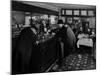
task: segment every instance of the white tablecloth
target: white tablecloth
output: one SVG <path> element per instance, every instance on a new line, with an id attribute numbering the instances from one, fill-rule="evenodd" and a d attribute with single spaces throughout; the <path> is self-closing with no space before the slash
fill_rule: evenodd
<path id="1" fill-rule="evenodd" d="M 92 39 L 86 38 L 83 38 L 79 39 L 77 43 L 77 45 L 78 49 L 80 45 L 88 46 L 89 47 L 93 47 L 93 43 Z"/>

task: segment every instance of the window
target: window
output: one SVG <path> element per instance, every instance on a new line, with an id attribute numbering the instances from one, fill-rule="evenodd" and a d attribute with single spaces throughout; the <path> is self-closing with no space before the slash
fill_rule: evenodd
<path id="1" fill-rule="evenodd" d="M 74 10 L 74 15 L 79 15 L 79 10 Z"/>
<path id="2" fill-rule="evenodd" d="M 72 15 L 72 10 L 66 10 L 66 15 Z"/>
<path id="3" fill-rule="evenodd" d="M 88 16 L 94 16 L 94 12 L 91 10 L 89 11 L 88 12 Z"/>
<path id="4" fill-rule="evenodd" d="M 62 15 L 64 15 L 65 14 L 65 10 L 62 10 Z"/>
<path id="5" fill-rule="evenodd" d="M 86 16 L 87 15 L 87 11 L 85 10 L 81 10 L 81 14 L 82 16 Z"/>

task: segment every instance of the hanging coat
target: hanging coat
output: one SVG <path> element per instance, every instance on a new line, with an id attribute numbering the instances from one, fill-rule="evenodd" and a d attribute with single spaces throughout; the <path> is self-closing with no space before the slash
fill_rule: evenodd
<path id="1" fill-rule="evenodd" d="M 68 25 L 67 32 L 67 37 L 70 47 L 74 47 L 75 46 L 76 38 L 74 33 L 70 27 Z"/>

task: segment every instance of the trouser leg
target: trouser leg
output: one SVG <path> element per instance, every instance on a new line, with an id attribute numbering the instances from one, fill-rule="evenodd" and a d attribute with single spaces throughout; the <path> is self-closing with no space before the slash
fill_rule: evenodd
<path id="1" fill-rule="evenodd" d="M 61 50 L 59 50 L 59 66 L 61 66 L 63 61 L 64 53 L 64 48 L 63 50 L 64 46 L 64 45 L 61 41 L 60 46 L 61 44 Z"/>

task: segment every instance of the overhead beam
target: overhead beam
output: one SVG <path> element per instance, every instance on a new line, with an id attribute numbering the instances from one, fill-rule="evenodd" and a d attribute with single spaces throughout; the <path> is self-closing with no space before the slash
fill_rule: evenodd
<path id="1" fill-rule="evenodd" d="M 19 11 L 27 12 L 31 12 L 38 13 L 45 14 L 58 15 L 58 12 L 54 11 L 48 9 L 42 8 L 35 6 L 22 3 L 19 1 L 12 1 L 12 7 L 11 5 L 12 9 L 12 10 Z"/>

